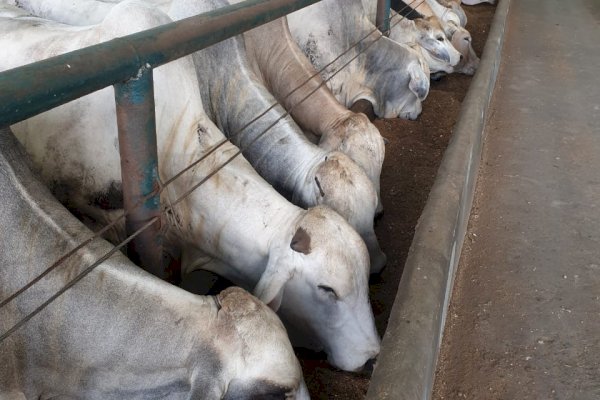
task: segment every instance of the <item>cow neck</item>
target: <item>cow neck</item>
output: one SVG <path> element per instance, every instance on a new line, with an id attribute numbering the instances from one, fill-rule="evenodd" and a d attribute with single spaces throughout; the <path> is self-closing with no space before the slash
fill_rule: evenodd
<path id="1" fill-rule="evenodd" d="M 68 369 L 69 363 L 58 362 L 65 359 L 82 359 L 98 369 L 122 367 L 122 360 L 129 360 L 127 373 L 134 373 L 136 364 L 140 366 L 139 374 L 148 369 L 169 370 L 174 365 L 182 365 L 181 357 L 185 357 L 200 332 L 216 314 L 216 305 L 207 298 L 195 296 L 147 274 L 118 253 L 103 263 L 44 310 L 44 317 L 34 318 L 14 334 L 14 340 L 23 340 L 29 343 L 46 343 L 43 347 L 44 354 L 29 354 L 22 358 L 24 370 L 44 371 L 38 365 L 28 364 L 29 360 L 44 360 L 60 369 L 57 373 L 59 377 L 66 379 L 79 373 Z M 3 227 L 12 234 L 5 236 L 0 262 L 5 268 L 0 269 L 1 293 L 10 293 L 22 286 L 72 248 L 91 236 L 91 232 L 54 199 L 43 185 L 32 176 L 25 162 L 25 157 L 14 139 L 1 137 L 0 175 L 3 203 L 10 215 L 2 213 Z M 58 269 L 15 300 L 9 307 L 13 322 L 38 306 L 41 299 L 47 299 L 89 265 L 111 250 L 113 246 L 98 238 L 71 257 Z M 170 326 L 176 323 L 193 324 L 200 329 L 185 329 L 191 336 L 177 338 L 169 335 Z M 165 337 L 170 337 L 170 343 L 179 351 L 152 357 L 152 350 L 164 349 L 161 343 Z M 131 338 L 143 342 L 144 346 L 121 346 Z M 20 346 L 22 352 L 36 352 L 40 346 Z M 175 380 L 183 379 L 188 373 L 184 370 L 172 375 Z M 119 364 L 113 364 L 110 356 L 119 353 Z M 65 383 L 74 390 L 78 383 L 74 381 Z M 36 246 L 26 246 L 35 237 Z M 45 382 L 56 374 L 41 377 Z M 110 335 L 100 334 L 110 327 Z M 28 225 L 19 224 L 18 221 L 31 221 Z M 147 365 L 150 359 L 156 365 Z"/>
<path id="2" fill-rule="evenodd" d="M 289 198 L 293 193 L 294 188 L 305 176 L 294 174 L 303 171 L 299 166 L 304 165 L 310 160 L 321 156 L 321 150 L 307 139 L 289 115 L 284 117 L 285 110 L 278 104 L 258 120 L 243 129 L 249 122 L 269 108 L 278 101 L 267 90 L 251 70 L 247 61 L 243 44 L 238 37 L 221 43 L 203 51 L 195 57 L 197 70 L 203 72 L 204 77 L 198 75 L 202 85 L 206 85 L 209 90 L 203 90 L 203 98 L 211 102 L 211 108 L 218 126 L 230 139 L 235 145 L 243 149 L 243 154 L 261 176 Z M 227 60 L 228 62 L 218 66 L 213 65 L 214 60 Z M 210 100 L 206 95 L 210 92 Z"/>
<path id="3" fill-rule="evenodd" d="M 258 275 L 269 253 L 269 245 L 281 231 L 281 227 L 289 226 L 301 210 L 288 202 L 260 177 L 243 156 L 237 156 L 230 163 L 224 164 L 239 150 L 230 143 L 226 143 L 190 171 L 169 185 L 166 195 L 166 205 L 175 200 L 219 166 L 225 165 L 220 171 L 191 193 L 183 202 L 178 204 L 169 220 L 171 225 L 170 243 L 183 247 L 184 252 L 190 246 L 212 257 L 218 258 L 236 269 L 236 275 Z M 192 102 L 196 99 L 193 95 L 186 101 L 184 88 L 179 88 L 177 99 L 170 97 L 168 104 L 157 104 L 160 123 L 163 112 L 172 117 L 168 120 L 176 123 L 172 125 L 159 125 L 161 175 L 170 177 L 200 158 L 224 139 L 223 134 L 203 112 L 201 104 Z M 162 71 L 163 75 L 156 76 L 159 83 L 162 76 L 171 75 L 176 71 Z M 186 76 L 180 70 L 177 76 Z M 162 86 L 157 83 L 157 91 Z M 240 229 L 241 222 L 245 229 Z"/>
<path id="4" fill-rule="evenodd" d="M 369 80 L 369 76 L 373 71 L 373 67 L 382 67 L 392 64 L 388 62 L 380 66 L 369 63 L 369 55 L 378 51 L 379 43 L 374 43 L 382 34 L 378 31 L 371 33 L 376 27 L 370 22 L 360 0 L 351 0 L 347 6 L 340 9 L 341 16 L 337 24 L 338 31 L 345 32 L 342 45 L 344 50 L 359 42 L 357 47 L 343 59 L 348 60 L 359 52 L 365 51 L 355 59 L 339 74 L 334 77 L 335 84 L 341 91 L 338 98 L 343 97 L 341 101 L 346 107 L 350 107 L 358 100 L 365 99 L 372 103 L 376 111 L 380 102 L 376 92 Z M 336 1 L 329 0 L 330 6 L 336 7 Z"/>
<path id="5" fill-rule="evenodd" d="M 0 168 L 3 172 L 0 176 L 0 183 L 5 189 L 2 193 L 3 203 L 12 210 L 13 217 L 36 221 L 30 228 L 38 231 L 40 247 L 34 246 L 30 251 L 29 257 L 33 260 L 43 260 L 39 263 L 35 262 L 22 264 L 23 259 L 20 259 L 17 275 L 22 271 L 26 271 L 27 279 L 37 275 L 45 269 L 45 263 L 51 263 L 82 242 L 93 234 L 52 196 L 46 187 L 34 178 L 26 161 L 27 156 L 15 139 L 4 130 L 0 135 Z M 141 270 L 118 252 L 98 267 L 98 271 L 102 271 L 102 284 L 111 287 L 140 284 L 143 293 L 146 281 L 152 288 L 149 297 L 155 297 L 157 302 L 167 304 L 171 302 L 167 297 L 163 298 L 173 287 Z M 54 274 L 61 276 L 57 284 L 65 284 L 73 278 L 75 271 L 81 270 L 95 261 L 112 249 L 112 245 L 102 239 L 97 238 L 65 261 L 70 268 L 59 267 Z M 16 229 L 11 236 L 6 236 L 16 243 L 27 241 L 23 232 L 21 239 Z M 185 299 L 202 305 L 211 303 L 197 296 L 190 295 Z M 175 296 L 171 305 L 175 308 L 180 306 L 179 299 Z M 93 272 L 86 280 L 93 281 L 95 276 Z M 3 252 L 3 256 L 9 257 L 13 253 Z M 5 224 L 10 227 L 10 220 Z M 6 249 L 12 249 L 7 244 Z M 52 241 L 52 246 L 47 244 Z"/>
<path id="6" fill-rule="evenodd" d="M 367 53 L 369 66 L 374 66 L 368 72 L 367 77 L 368 85 L 373 88 L 374 93 L 378 100 L 374 107 L 376 114 L 381 117 L 391 118 L 393 116 L 398 116 L 401 111 L 405 108 L 407 100 L 415 97 L 408 87 L 408 83 L 410 79 L 408 68 L 414 61 L 419 62 L 419 55 L 406 45 L 394 41 L 386 37 L 382 37 Z M 401 65 L 405 68 L 390 69 L 386 67 L 389 65 Z"/>
<path id="7" fill-rule="evenodd" d="M 315 69 L 302 52 L 292 37 L 286 19 L 282 18 L 248 32 L 244 36 L 248 53 L 256 73 L 263 77 L 263 82 L 287 110 L 292 109 L 291 114 L 301 127 L 320 136 L 329 133 L 332 125 L 346 109 L 338 102 L 328 88 L 322 84 L 322 79 Z M 271 41 L 264 41 L 266 37 L 274 39 Z"/>
<path id="8" fill-rule="evenodd" d="M 423 2 L 419 2 L 421 3 L 416 7 L 414 9 L 411 5 L 411 9 L 413 9 L 420 14 L 424 17 L 427 17 L 436 16 L 432 9 L 429 5 L 427 1 Z"/>
<path id="9" fill-rule="evenodd" d="M 417 38 L 417 28 L 414 21 L 407 19 L 403 18 L 399 23 L 391 28 L 390 36 L 389 37 L 396 42 L 406 44 L 414 48 L 415 48 L 418 43 Z"/>
<path id="10" fill-rule="evenodd" d="M 360 0 L 350 0 L 350 5 L 343 8 L 342 13 L 343 18 L 342 21 L 343 26 L 349 31 L 346 34 L 348 38 L 348 42 L 346 44 L 348 47 L 362 40 L 360 47 L 366 45 L 373 41 L 378 39 L 382 34 L 379 30 L 376 29 L 374 19 L 371 18 Z M 370 33 L 369 37 L 365 39 L 365 36 L 369 34 Z M 373 10 L 377 9 L 374 5 Z M 352 27 L 355 29 L 348 29 Z"/>

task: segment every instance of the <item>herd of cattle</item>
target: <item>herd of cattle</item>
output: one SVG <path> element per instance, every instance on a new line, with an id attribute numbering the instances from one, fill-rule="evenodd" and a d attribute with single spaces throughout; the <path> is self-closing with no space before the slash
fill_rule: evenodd
<path id="1" fill-rule="evenodd" d="M 154 70 L 159 172 L 164 182 L 200 158 L 205 159 L 164 189 L 160 203 L 172 205 L 163 222 L 167 252 L 181 259 L 184 276 L 197 269 L 213 271 L 245 289 L 229 288 L 215 296 L 197 296 L 153 277 L 119 254 L 106 259 L 99 267 L 0 344 L 0 399 L 60 398 L 111 399 L 187 398 L 192 399 L 307 399 L 308 393 L 291 344 L 326 351 L 330 364 L 352 372 L 376 357 L 381 346 L 368 297 L 368 274 L 380 272 L 387 261 L 374 233 L 373 218 L 383 210 L 379 194 L 379 181 L 384 155 L 384 140 L 366 116 L 347 109 L 360 100 L 370 102 L 377 117 L 417 118 L 429 89 L 430 76 L 455 72 L 473 74 L 479 61 L 472 48 L 465 14 L 457 0 L 422 0 L 393 4 L 400 14 L 393 13 L 388 38 L 374 27 L 376 0 L 326 0 Z M 25 285 L 91 234 L 90 228 L 103 226 L 122 215 L 121 176 L 113 90 L 107 88 L 0 131 L 1 239 L 0 302 Z M 222 7 L 242 0 L 0 0 L 0 71 L 6 70 Z M 74 254 L 55 271 L 0 309 L 1 335 L 113 247 L 99 238 Z M 122 227 L 105 235 L 115 243 L 125 238 Z M 214 171 L 214 175 L 181 201 L 179 197 Z M 343 52 L 347 67 L 340 69 L 330 62 Z M 86 220 L 87 228 L 58 202 L 56 198 Z M 244 154 L 227 163 L 240 148 Z"/>

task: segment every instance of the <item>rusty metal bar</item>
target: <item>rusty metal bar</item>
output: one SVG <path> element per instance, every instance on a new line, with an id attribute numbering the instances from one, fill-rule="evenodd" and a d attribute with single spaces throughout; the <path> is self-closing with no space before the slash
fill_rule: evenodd
<path id="1" fill-rule="evenodd" d="M 18 122 L 95 91 L 133 77 L 141 66 L 148 64 L 154 68 L 189 54 L 315 3 L 320 0 L 248 0 L 241 3 L 225 7 L 203 14 L 89 47 L 0 73 L 0 126 L 6 126 Z"/>
<path id="2" fill-rule="evenodd" d="M 158 167 L 155 110 L 152 69 L 145 67 L 140 68 L 137 76 L 125 82 L 114 85 L 119 141 L 124 208 L 126 213 L 126 234 L 130 235 L 149 222 L 152 218 L 159 217 L 157 221 L 133 239 L 127 247 L 128 256 L 142 267 L 160 278 L 168 279 L 164 262 L 160 218 L 160 196 L 156 194 L 158 187 Z M 148 198 L 154 191 L 155 195 Z"/>
<path id="3" fill-rule="evenodd" d="M 376 25 L 379 29 L 385 36 L 389 36 L 390 26 L 390 14 L 391 0 L 378 0 L 377 2 L 376 21 Z"/>

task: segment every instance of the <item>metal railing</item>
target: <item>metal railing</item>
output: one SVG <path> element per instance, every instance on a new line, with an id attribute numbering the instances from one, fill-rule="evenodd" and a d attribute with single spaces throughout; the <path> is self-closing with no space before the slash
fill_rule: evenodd
<path id="1" fill-rule="evenodd" d="M 168 278 L 164 263 L 160 221 L 160 198 L 152 69 L 264 24 L 321 0 L 248 0 L 244 2 L 81 49 L 0 73 L 0 127 L 16 123 L 108 86 L 114 85 L 121 163 L 123 198 L 127 236 L 131 235 L 154 219 L 155 223 L 136 236 L 128 247 L 128 255 L 150 272 L 162 278 Z M 384 33 L 389 30 L 390 0 L 378 0 L 378 25 Z"/>
<path id="2" fill-rule="evenodd" d="M 130 235 L 151 219 L 160 215 L 160 201 L 157 189 L 159 185 L 152 69 L 237 35 L 319 1 L 315 0 L 248 0 L 237 4 L 81 49 L 0 73 L 0 127 L 13 124 L 108 86 L 114 85 L 121 161 L 124 208 L 126 213 L 126 234 Z M 162 278 L 167 278 L 162 253 L 162 239 L 160 233 L 160 218 L 152 226 L 134 239 L 128 249 L 128 254 L 146 269 Z"/>

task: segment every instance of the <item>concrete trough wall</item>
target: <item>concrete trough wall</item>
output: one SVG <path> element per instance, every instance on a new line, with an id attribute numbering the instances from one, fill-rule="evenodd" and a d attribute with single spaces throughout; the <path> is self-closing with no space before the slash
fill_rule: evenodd
<path id="1" fill-rule="evenodd" d="M 382 400 L 387 399 L 402 400 L 431 399 L 438 355 L 455 274 L 469 218 L 484 138 L 484 126 L 498 71 L 504 37 L 506 18 L 511 0 L 500 0 L 482 56 L 480 65 L 462 105 L 452 138 L 446 151 L 426 205 L 418 223 L 393 306 L 377 364 L 373 374 L 366 400 Z"/>

